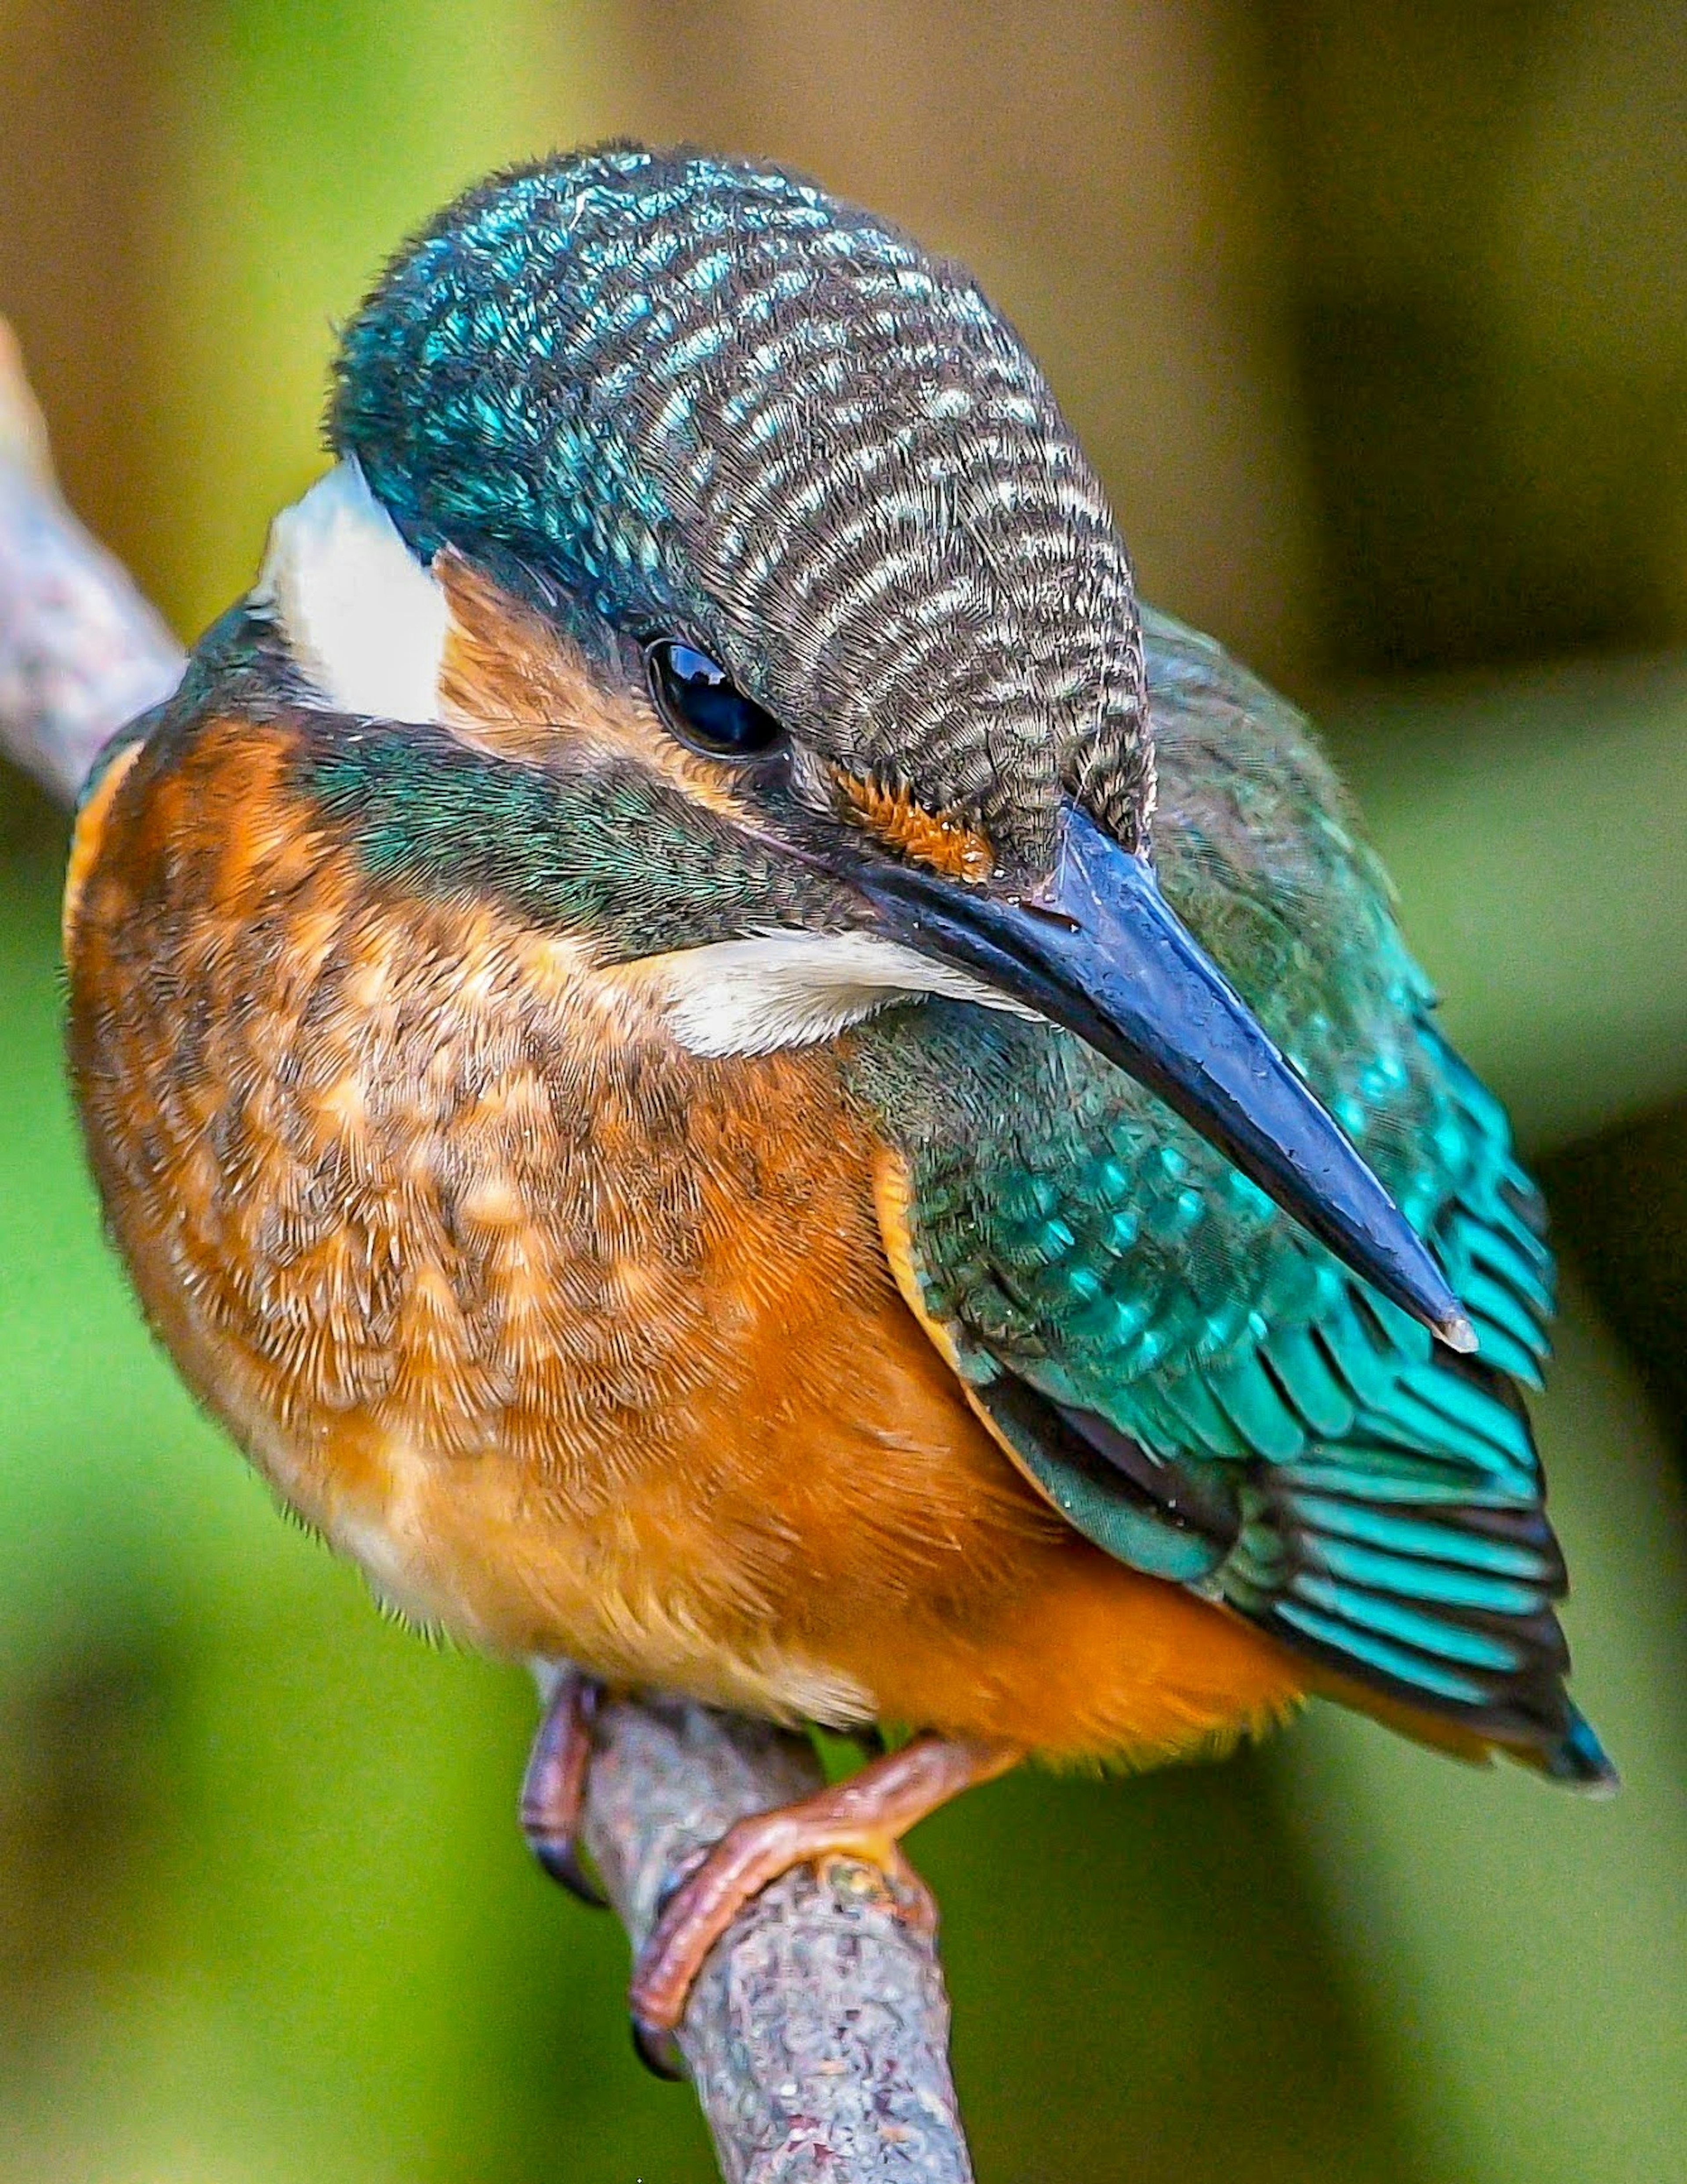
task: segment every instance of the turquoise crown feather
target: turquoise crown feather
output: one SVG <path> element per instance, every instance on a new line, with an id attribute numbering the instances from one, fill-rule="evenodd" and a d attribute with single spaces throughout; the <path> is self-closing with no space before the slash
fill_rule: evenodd
<path id="1" fill-rule="evenodd" d="M 511 171 L 470 192 L 404 248 L 345 332 L 330 426 L 419 551 L 455 543 L 543 602 L 588 646 L 659 629 L 688 634 L 793 733 L 810 730 L 864 776 L 916 747 L 932 802 L 980 812 L 1005 858 L 1047 868 L 1063 782 L 1081 772 L 1091 806 L 1127 838 L 1138 827 L 1148 788 L 1142 660 L 1128 561 L 1100 483 L 1032 358 L 968 275 L 879 220 L 775 167 L 617 145 Z"/>

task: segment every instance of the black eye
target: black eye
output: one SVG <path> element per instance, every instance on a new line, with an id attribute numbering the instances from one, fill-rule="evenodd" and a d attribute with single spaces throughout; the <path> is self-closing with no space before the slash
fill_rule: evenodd
<path id="1" fill-rule="evenodd" d="M 668 724 L 682 739 L 711 755 L 744 758 L 763 755 L 783 738 L 781 725 L 732 684 L 723 668 L 707 654 L 676 640 L 660 638 L 646 646 L 647 666 L 652 696 Z"/>

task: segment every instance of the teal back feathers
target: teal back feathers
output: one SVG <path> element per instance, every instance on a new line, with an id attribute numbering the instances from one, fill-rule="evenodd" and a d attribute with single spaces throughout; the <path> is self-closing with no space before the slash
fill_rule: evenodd
<path id="1" fill-rule="evenodd" d="M 1144 617 L 1161 790 L 1155 850 L 1166 894 L 1359 1145 L 1439 1256 L 1479 1337 L 1476 1357 L 1461 1360 L 1362 1285 L 1152 1098 L 1063 1034 L 940 1003 L 870 1027 L 860 1037 L 858 1082 L 911 1166 L 910 1236 L 926 1311 L 944 1330 L 995 1427 L 1071 1521 L 1122 1559 L 1218 1598 L 1343 1678 L 1513 1748 L 1549 1773 L 1589 1786 L 1611 1780 L 1609 1763 L 1562 1690 L 1567 1658 L 1554 1607 L 1565 1583 L 1528 1420 L 1512 1383 L 1538 1383 L 1554 1288 L 1539 1196 L 1517 1162 L 1503 1112 L 1434 1028 L 1431 993 L 1400 937 L 1386 882 L 1299 717 L 1205 640 L 1149 614 Z"/>
<path id="2" fill-rule="evenodd" d="M 798 869 L 631 777 L 603 772 L 565 812 L 543 782 L 507 783 L 417 730 L 398 762 L 356 735 L 305 761 L 311 793 L 357 825 L 367 854 L 417 883 L 497 890 L 531 916 L 579 916 L 615 956 L 749 931 L 849 929 L 867 866 L 837 776 L 981 831 L 994 911 L 1046 915 L 1078 807 L 1126 852 L 1151 845 L 1165 896 L 1330 1111 L 1450 1279 L 1479 1342 L 1473 1361 L 1441 1351 L 1118 1068 L 1046 1024 L 945 1000 L 893 1010 L 848 1037 L 855 1085 L 911 1174 L 910 1245 L 923 1300 L 1002 1437 L 1075 1524 L 1123 1560 L 1205 1592 L 1330 1670 L 1589 1781 L 1607 1769 L 1563 1693 L 1562 1568 L 1517 1384 L 1537 1377 L 1552 1290 L 1539 1206 L 1498 1107 L 1434 1030 L 1431 994 L 1398 933 L 1387 883 L 1302 724 L 1208 642 L 1139 610 L 1105 497 L 1033 359 L 968 276 L 878 220 L 774 168 L 615 145 L 501 176 L 458 201 L 400 254 L 346 332 L 331 426 L 417 555 L 457 550 L 566 632 L 607 684 L 632 688 L 652 643 L 695 647 L 789 739 L 788 766 L 743 794 L 777 838 L 820 860 L 824 892 L 804 894 Z M 1187 1016 L 1193 1075 L 1214 1079 L 1213 987 Z M 1317 1115 L 1324 1181 L 1347 1151 Z M 660 915 L 639 876 L 675 876 Z M 1425 1317 L 1459 1333 L 1444 1295 Z"/>

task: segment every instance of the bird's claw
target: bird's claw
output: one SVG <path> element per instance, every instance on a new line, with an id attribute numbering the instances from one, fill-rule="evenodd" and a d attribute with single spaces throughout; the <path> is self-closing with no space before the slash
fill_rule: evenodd
<path id="1" fill-rule="evenodd" d="M 682 2081 L 686 2075 L 684 2061 L 674 2031 L 643 2019 L 635 2008 L 631 2014 L 630 2026 L 634 2050 L 643 2065 L 656 2078 L 669 2082 Z"/>
<path id="2" fill-rule="evenodd" d="M 544 1872 L 582 1903 L 591 1908 L 606 1908 L 609 1901 L 591 1875 L 579 1853 L 577 1845 L 572 1841 L 533 1841 L 531 1844 L 533 1854 Z"/>
<path id="3" fill-rule="evenodd" d="M 544 1871 L 583 1903 L 603 1908 L 608 1901 L 587 1869 L 581 1856 L 579 1836 L 601 1685 L 579 1670 L 570 1668 L 559 1679 L 536 1735 L 523 1782 L 520 1808 L 522 1829 L 531 1851 Z"/>

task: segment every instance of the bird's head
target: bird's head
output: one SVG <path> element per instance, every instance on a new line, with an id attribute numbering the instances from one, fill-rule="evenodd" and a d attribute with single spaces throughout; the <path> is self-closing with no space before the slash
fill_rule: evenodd
<path id="1" fill-rule="evenodd" d="M 1100 484 L 1027 349 L 964 270 L 779 168 L 625 146 L 547 161 L 471 190 L 401 251 L 343 335 L 329 427 L 340 465 L 277 522 L 258 594 L 314 702 L 371 720 L 450 773 L 459 751 L 545 787 L 564 915 L 596 959 L 644 974 L 683 1045 L 716 1056 L 827 1037 L 886 1002 L 938 990 L 1062 1022 L 1150 1084 L 1378 1286 L 1455 1334 L 1458 1306 L 1386 1195 L 1160 898 L 1149 859 L 1155 761 L 1131 567 Z M 463 871 L 533 850 L 486 841 L 485 800 L 460 800 Z M 442 792 L 430 803 L 430 869 L 451 880 L 438 813 L 459 809 Z"/>

